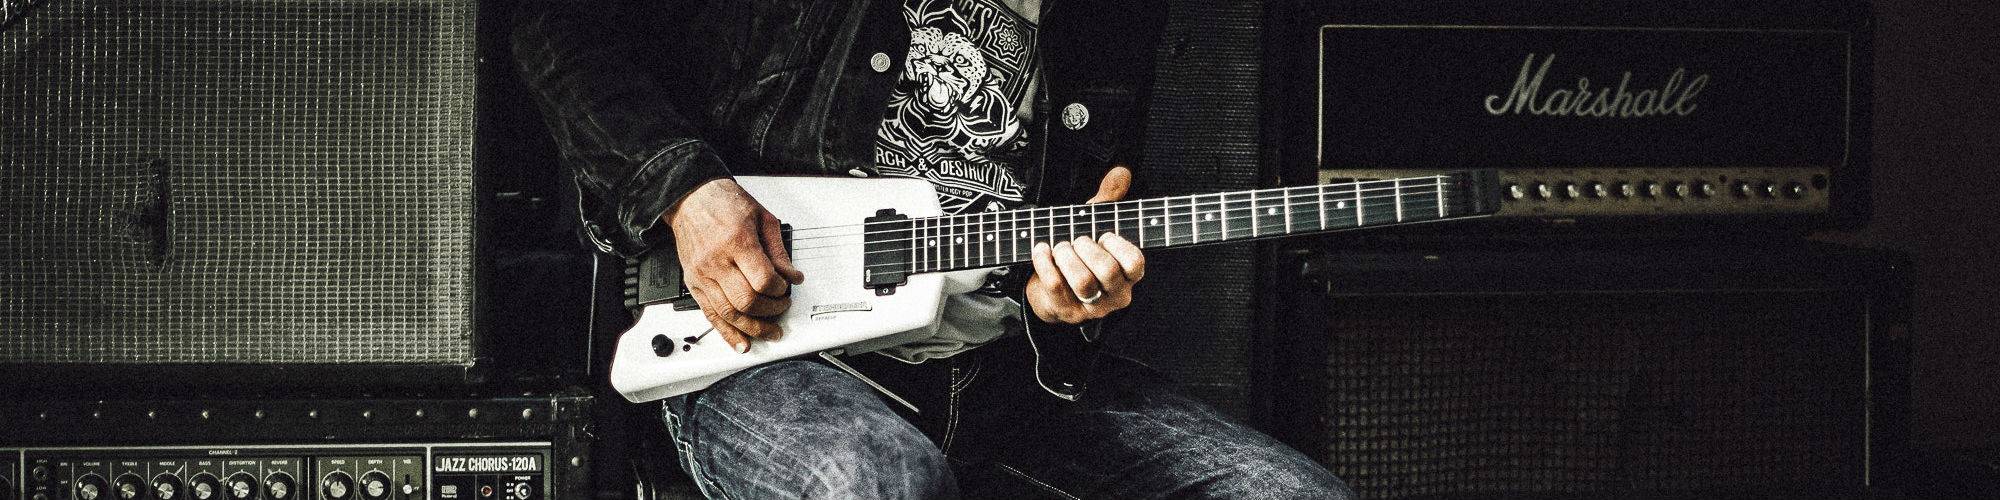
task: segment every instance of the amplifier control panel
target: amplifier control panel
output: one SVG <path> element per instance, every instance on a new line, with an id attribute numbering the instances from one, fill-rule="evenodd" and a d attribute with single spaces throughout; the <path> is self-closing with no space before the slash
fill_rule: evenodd
<path id="1" fill-rule="evenodd" d="M 1796 215 L 1823 215 L 1829 213 L 1829 170 L 1821 168 L 1602 168 L 1598 169 L 1501 169 L 1503 204 L 1494 217 L 1529 217 L 1561 222 L 1590 217 L 1657 216 Z M 1369 170 L 1323 170 L 1319 172 L 1321 182 L 1430 175 L 1449 171 L 1438 169 L 1373 169 Z"/>
<path id="2" fill-rule="evenodd" d="M 540 500 L 552 497 L 547 465 L 550 455 L 550 443 L 460 444 L 429 444 L 333 445 L 257 445 L 180 447 L 32 448 L 0 450 L 0 465 L 6 465 L 8 474 L 0 474 L 0 500 Z"/>

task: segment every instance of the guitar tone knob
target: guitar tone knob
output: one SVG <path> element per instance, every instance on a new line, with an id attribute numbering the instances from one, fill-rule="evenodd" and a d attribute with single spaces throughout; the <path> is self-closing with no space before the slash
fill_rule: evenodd
<path id="1" fill-rule="evenodd" d="M 659 357 L 666 357 L 674 353 L 675 344 L 671 338 L 663 334 L 657 334 L 651 340 L 651 346 L 655 355 Z"/>

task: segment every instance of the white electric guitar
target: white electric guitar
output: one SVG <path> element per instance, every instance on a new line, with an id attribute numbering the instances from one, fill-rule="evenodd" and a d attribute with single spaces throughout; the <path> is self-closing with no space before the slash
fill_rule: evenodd
<path id="1" fill-rule="evenodd" d="M 927 180 L 812 177 L 735 177 L 736 182 L 787 225 L 787 242 L 794 265 L 806 275 L 806 282 L 792 288 L 790 310 L 774 319 L 785 333 L 780 340 L 754 341 L 746 354 L 733 351 L 689 299 L 645 305 L 635 325 L 620 335 L 610 379 L 615 389 L 632 402 L 644 402 L 700 390 L 728 375 L 761 364 L 828 351 L 856 354 L 895 345 L 909 332 L 922 333 L 937 322 L 945 294 L 967 292 L 947 283 L 978 283 L 978 279 L 952 279 L 954 271 L 982 277 L 990 268 L 1029 261 L 1033 244 L 1114 232 L 1143 248 L 1183 247 L 1490 214 L 1499 207 L 1498 173 L 1490 170 L 1427 176 L 945 216 L 941 214 L 932 185 Z"/>

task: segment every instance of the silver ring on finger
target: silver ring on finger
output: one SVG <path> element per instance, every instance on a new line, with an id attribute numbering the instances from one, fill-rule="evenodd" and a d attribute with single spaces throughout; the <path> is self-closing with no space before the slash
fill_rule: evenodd
<path id="1" fill-rule="evenodd" d="M 1100 289 L 1088 297 L 1078 296 L 1076 297 L 1083 305 L 1090 305 L 1095 303 L 1101 299 L 1104 295 L 1104 291 Z"/>

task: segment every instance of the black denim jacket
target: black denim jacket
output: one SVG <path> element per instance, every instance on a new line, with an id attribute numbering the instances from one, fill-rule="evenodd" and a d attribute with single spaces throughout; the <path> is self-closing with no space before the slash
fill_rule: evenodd
<path id="1" fill-rule="evenodd" d="M 634 258 L 643 253 L 639 292 L 680 290 L 679 262 L 660 215 L 706 180 L 736 174 L 874 175 L 875 136 L 909 49 L 910 30 L 901 16 L 903 0 L 724 0 L 713 2 L 523 2 L 513 30 L 512 47 L 526 82 L 536 96 L 579 190 L 585 232 L 600 250 Z M 1022 171 L 1028 201 L 1040 205 L 1079 204 L 1093 194 L 1104 172 L 1114 163 L 1138 167 L 1143 108 L 1166 6 L 1144 2 L 1102 1 L 1055 4 L 1045 1 L 1037 34 L 1043 75 L 1029 136 L 1040 160 Z M 1021 319 L 1035 350 L 1036 381 L 1057 397 L 1074 400 L 1095 361 L 1099 321 L 1080 326 L 1081 337 L 1024 313 Z M 1050 126 L 1054 112 L 1074 104 L 1088 111 L 1082 127 Z M 1005 288 L 1018 298 L 1029 272 L 1011 272 Z M 1129 196 L 1140 196 L 1144 186 L 1135 186 Z"/>
<path id="2" fill-rule="evenodd" d="M 873 175 L 875 137 L 892 86 L 901 75 L 910 37 L 899 0 L 729 0 L 712 2 L 522 2 L 511 40 L 523 77 L 536 96 L 580 192 L 586 233 L 602 250 L 630 257 L 650 250 L 673 251 L 659 215 L 700 183 L 732 174 Z M 1151 78 L 1153 53 L 1166 7 L 1145 2 L 1044 3 L 1039 36 L 1044 78 L 1029 139 L 1040 148 L 1042 161 L 1023 172 L 1029 200 L 1040 205 L 1079 203 L 1091 195 L 1103 173 L 1114 161 L 1138 167 L 1144 95 Z M 1089 111 L 1083 127 L 1049 126 L 1051 114 L 1074 103 Z M 886 58 L 891 66 L 879 72 L 873 62 Z"/>

